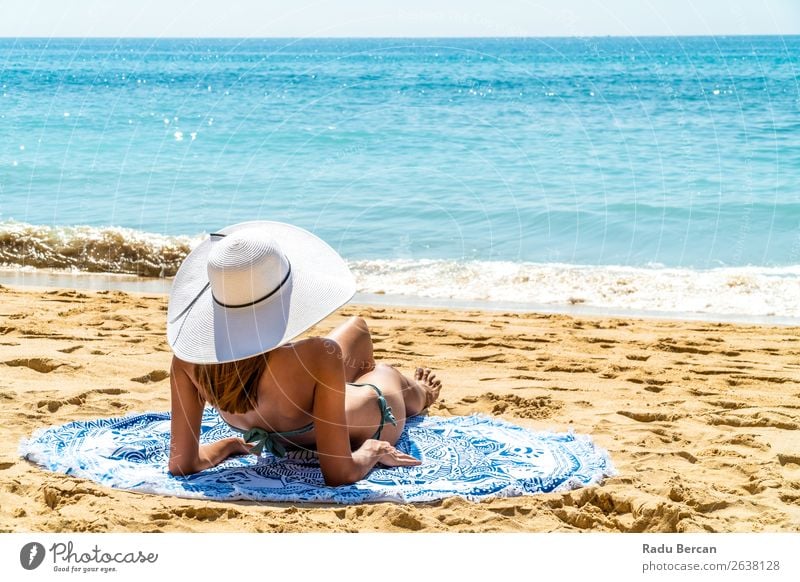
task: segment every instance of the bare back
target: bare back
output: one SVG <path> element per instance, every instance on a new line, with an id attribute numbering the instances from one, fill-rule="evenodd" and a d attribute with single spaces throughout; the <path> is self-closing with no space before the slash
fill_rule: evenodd
<path id="1" fill-rule="evenodd" d="M 269 352 L 267 365 L 257 384 L 258 395 L 255 409 L 239 414 L 220 411 L 221 417 L 234 427 L 245 429 L 255 426 L 261 427 L 271 432 L 279 432 L 295 430 L 313 422 L 312 410 L 316 381 L 308 366 L 302 362 L 311 362 L 317 357 L 318 345 L 308 340 L 301 340 L 275 349 Z M 211 401 L 202 391 L 196 377 L 195 368 L 192 366 L 192 380 L 203 398 L 207 401 Z"/>

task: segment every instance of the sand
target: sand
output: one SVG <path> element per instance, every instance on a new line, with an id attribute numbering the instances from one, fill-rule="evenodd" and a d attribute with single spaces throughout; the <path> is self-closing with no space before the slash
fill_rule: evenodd
<path id="1" fill-rule="evenodd" d="M 487 412 L 532 429 L 586 432 L 609 452 L 620 474 L 599 485 L 562 493 L 473 502 L 455 498 L 431 504 L 330 506 L 188 500 L 113 490 L 85 480 L 47 472 L 17 456 L 18 442 L 38 428 L 77 420 L 169 409 L 169 349 L 165 340 L 165 295 L 59 289 L 0 288 L 0 427 L 0 532 L 324 532 L 355 531 L 538 532 L 548 531 L 719 532 L 800 531 L 800 328 L 522 313 L 349 305 L 308 333 L 321 336 L 349 315 L 363 314 L 374 332 L 376 358 L 409 371 L 418 365 L 432 366 L 445 383 L 442 398 L 431 411 L 439 416 Z"/>

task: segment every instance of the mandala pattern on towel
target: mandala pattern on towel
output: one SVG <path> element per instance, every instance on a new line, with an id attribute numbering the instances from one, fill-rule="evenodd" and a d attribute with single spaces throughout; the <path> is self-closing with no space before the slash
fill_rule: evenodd
<path id="1" fill-rule="evenodd" d="M 570 489 L 595 483 L 615 473 L 607 454 L 584 435 L 534 432 L 498 419 L 480 415 L 460 417 L 416 417 L 409 419 L 397 447 L 424 461 L 417 467 L 375 468 L 365 479 L 348 486 L 326 487 L 316 458 L 301 451 L 280 459 L 267 454 L 261 457 L 245 456 L 231 458 L 214 468 L 186 477 L 175 477 L 167 472 L 170 422 L 169 413 L 146 413 L 117 418 L 75 422 L 42 430 L 20 444 L 20 455 L 47 469 L 87 479 L 109 486 L 126 490 L 190 498 L 292 502 L 362 503 L 379 501 L 428 502 L 456 495 L 472 500 L 494 497 L 507 497 Z M 206 407 L 202 418 L 201 443 L 236 435 L 222 420 L 216 411 Z"/>

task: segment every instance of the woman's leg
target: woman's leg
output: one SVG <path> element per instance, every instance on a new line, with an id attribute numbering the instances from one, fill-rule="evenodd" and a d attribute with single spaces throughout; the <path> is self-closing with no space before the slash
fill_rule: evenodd
<path id="1" fill-rule="evenodd" d="M 384 421 L 379 439 L 395 444 L 403 430 L 407 414 L 404 401 L 402 375 L 393 367 L 383 364 L 377 364 L 373 370 L 360 376 L 357 380 L 359 384 L 373 384 L 380 389 L 387 404 L 391 409 L 397 425 L 393 425 L 388 421 Z M 361 445 L 363 441 L 374 436 L 381 422 L 381 411 L 378 401 L 378 395 L 371 386 L 348 386 L 345 402 L 347 421 L 350 430 L 351 444 L 355 448 Z"/>
<path id="2" fill-rule="evenodd" d="M 358 377 L 373 370 L 375 366 L 371 336 L 366 321 L 361 317 L 353 316 L 333 330 L 327 337 L 337 342 L 341 348 L 345 372 L 346 382 L 352 382 Z"/>
<path id="3" fill-rule="evenodd" d="M 358 377 L 356 382 L 373 384 L 381 390 L 397 422 L 397 427 L 385 421 L 379 438 L 394 445 L 404 428 L 406 418 L 416 415 L 435 401 L 441 388 L 441 383 L 428 368 L 417 368 L 415 375 L 416 380 L 407 378 L 392 366 L 380 363 L 375 365 L 373 370 Z M 365 440 L 372 437 L 380 424 L 381 416 L 377 393 L 370 386 L 351 386 L 347 388 L 346 407 L 347 420 L 353 446 L 358 447 Z"/>
<path id="4" fill-rule="evenodd" d="M 442 384 L 428 368 L 417 368 L 413 378 L 408 378 L 390 365 L 375 363 L 371 336 L 366 321 L 361 317 L 353 316 L 333 330 L 327 337 L 337 342 L 341 348 L 346 382 L 372 383 L 381 389 L 398 422 L 398 428 L 386 423 L 380 438 L 394 444 L 402 431 L 406 418 L 420 413 L 432 404 L 438 397 Z M 370 438 L 379 424 L 380 416 L 376 393 L 370 387 L 349 388 L 346 403 L 348 424 L 351 428 L 351 437 L 354 443 Z"/>

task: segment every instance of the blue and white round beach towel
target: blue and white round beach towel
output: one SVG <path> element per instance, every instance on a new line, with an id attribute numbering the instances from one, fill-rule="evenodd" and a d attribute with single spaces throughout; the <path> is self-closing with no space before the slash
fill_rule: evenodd
<path id="1" fill-rule="evenodd" d="M 317 460 L 312 455 L 296 453 L 283 458 L 250 455 L 231 458 L 216 467 L 188 477 L 173 477 L 167 470 L 170 434 L 169 413 L 144 413 L 118 418 L 74 422 L 41 430 L 20 444 L 20 455 L 50 470 L 88 479 L 107 486 L 127 490 L 189 498 L 283 502 L 355 503 L 385 501 L 408 502 L 429 502 L 457 495 L 472 500 L 560 491 L 593 484 L 615 473 L 607 452 L 595 446 L 589 436 L 535 432 L 482 414 L 462 417 L 416 417 L 409 419 L 397 447 L 423 461 L 418 467 L 376 468 L 363 480 L 348 486 L 328 487 L 324 483 Z M 206 407 L 202 418 L 201 443 L 235 435 L 214 410 Z"/>

